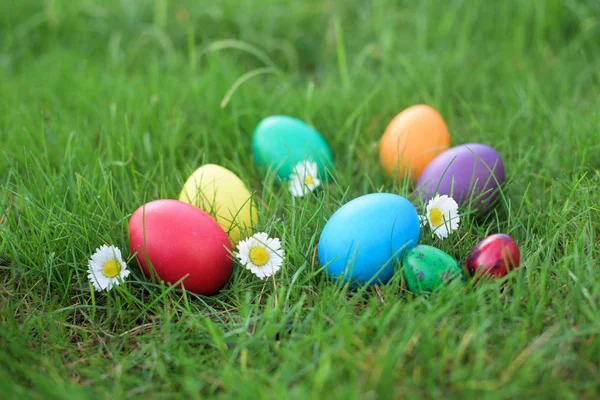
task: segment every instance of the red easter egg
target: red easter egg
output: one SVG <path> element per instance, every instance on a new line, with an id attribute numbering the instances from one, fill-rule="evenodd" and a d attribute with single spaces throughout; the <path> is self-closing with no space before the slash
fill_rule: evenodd
<path id="1" fill-rule="evenodd" d="M 520 254 L 519 249 L 515 241 L 509 236 L 505 234 L 494 234 L 489 236 L 480 242 L 470 251 L 465 262 L 465 265 L 472 276 L 491 276 L 497 278 L 505 276 L 511 270 L 520 266 Z"/>
<path id="2" fill-rule="evenodd" d="M 189 204 L 175 200 L 156 200 L 143 205 L 134 212 L 129 221 L 129 236 L 131 253 L 136 253 L 136 258 L 146 277 L 150 278 L 154 275 L 167 283 L 174 284 L 184 278 L 182 282 L 186 290 L 202 295 L 211 295 L 224 286 L 232 271 L 233 262 L 228 252 L 231 248 L 230 242 L 226 234 L 217 222 L 202 210 Z M 151 275 L 148 263 L 154 271 Z"/>

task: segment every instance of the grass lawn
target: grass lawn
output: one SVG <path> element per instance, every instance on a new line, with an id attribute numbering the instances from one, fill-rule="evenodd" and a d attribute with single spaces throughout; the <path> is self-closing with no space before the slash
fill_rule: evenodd
<path id="1" fill-rule="evenodd" d="M 7 0 L 0 5 L 0 388 L 1 398 L 360 398 L 597 398 L 600 393 L 600 6 L 596 0 L 421 0 L 417 1 L 179 0 Z M 411 186 L 385 178 L 378 160 L 378 142 L 389 121 L 404 108 L 420 102 L 436 107 L 447 122 L 453 145 L 476 142 L 492 145 L 503 157 L 508 177 L 500 204 L 482 221 L 464 217 L 460 229 L 443 242 L 423 230 L 421 242 L 443 249 L 462 263 L 470 249 L 487 235 L 502 231 L 514 237 L 521 249 L 523 267 L 504 280 L 416 297 L 404 288 L 400 272 L 385 286 L 353 290 L 329 283 L 314 253 L 325 221 L 345 202 L 367 193 L 384 191 L 410 196 Z M 227 286 L 216 296 L 200 297 L 148 282 L 132 259 L 126 285 L 101 293 L 92 291 L 86 275 L 88 257 L 104 242 L 120 247 L 130 259 L 126 225 L 133 211 L 148 200 L 177 197 L 187 176 L 203 163 L 217 163 L 237 173 L 252 190 L 259 205 L 259 229 L 282 239 L 287 261 L 273 280 L 261 281 L 237 264 Z M 335 180 L 306 198 L 292 198 L 284 185 L 262 173 L 252 162 L 250 137 L 261 118 L 282 113 L 310 122 L 327 139 L 335 158 Z"/>

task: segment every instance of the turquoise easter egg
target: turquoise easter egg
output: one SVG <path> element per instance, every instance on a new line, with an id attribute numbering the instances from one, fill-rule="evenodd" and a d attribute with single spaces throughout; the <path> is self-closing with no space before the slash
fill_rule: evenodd
<path id="1" fill-rule="evenodd" d="M 319 132 L 301 120 L 287 116 L 275 115 L 263 119 L 255 128 L 252 138 L 252 150 L 255 163 L 266 171 L 272 169 L 280 179 L 287 179 L 294 171 L 295 165 L 307 160 L 317 163 L 319 176 L 325 178 L 332 165 L 332 155 L 328 145 Z"/>
<path id="2" fill-rule="evenodd" d="M 453 257 L 443 251 L 433 247 L 425 245 L 419 245 L 406 251 L 402 260 L 403 273 L 406 285 L 411 292 L 418 293 L 432 292 L 443 285 L 455 280 L 465 281 L 464 272 Z"/>
<path id="3" fill-rule="evenodd" d="M 398 195 L 387 193 L 373 193 L 356 198 L 339 208 L 327 222 L 321 234 L 318 246 L 318 253 L 320 264 L 326 266 L 326 274 L 333 278 L 339 278 L 346 282 L 366 284 L 386 283 L 393 275 L 395 265 L 401 260 L 404 253 L 408 248 L 417 245 L 420 233 L 420 227 L 418 214 L 414 206 L 406 199 Z"/>

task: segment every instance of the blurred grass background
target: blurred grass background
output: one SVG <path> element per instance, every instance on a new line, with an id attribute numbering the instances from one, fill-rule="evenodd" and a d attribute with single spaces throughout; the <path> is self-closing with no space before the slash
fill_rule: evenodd
<path id="1" fill-rule="evenodd" d="M 310 1 L 10 0 L 0 3 L 0 349 L 1 390 L 8 398 L 205 397 L 316 398 L 327 396 L 354 398 L 472 397 L 597 398 L 600 361 L 600 276 L 598 258 L 600 175 L 600 3 L 595 0 Z M 415 103 L 428 103 L 440 111 L 449 127 L 453 145 L 471 142 L 489 143 L 504 156 L 508 180 L 500 207 L 484 221 L 465 220 L 454 238 L 440 243 L 423 234 L 423 243 L 435 245 L 462 261 L 471 247 L 487 234 L 502 231 L 513 235 L 521 247 L 524 268 L 509 279 L 503 292 L 499 282 L 428 297 L 414 297 L 404 291 L 399 274 L 385 287 L 352 293 L 326 282 L 313 255 L 323 223 L 342 203 L 373 190 L 410 194 L 407 183 L 386 181 L 377 160 L 378 140 L 394 114 Z M 132 261 L 133 276 L 127 286 L 107 294 L 90 293 L 85 276 L 87 259 L 103 240 L 127 250 L 127 219 L 140 204 L 158 198 L 176 198 L 187 175 L 204 162 L 218 163 L 239 174 L 260 199 L 261 229 L 282 238 L 288 258 L 276 284 L 259 282 L 239 267 L 221 294 L 201 299 L 146 282 Z M 336 165 L 336 180 L 311 199 L 294 201 L 271 176 L 265 180 L 251 162 L 250 136 L 258 121 L 271 114 L 295 115 L 316 127 L 331 145 Z"/>

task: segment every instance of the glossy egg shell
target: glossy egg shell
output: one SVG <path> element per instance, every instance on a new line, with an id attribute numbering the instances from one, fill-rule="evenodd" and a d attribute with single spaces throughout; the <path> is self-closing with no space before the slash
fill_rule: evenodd
<path id="1" fill-rule="evenodd" d="M 233 262 L 228 252 L 231 248 L 229 239 L 218 223 L 205 212 L 191 205 L 175 200 L 156 200 L 143 205 L 134 212 L 129 221 L 129 237 L 131 254 L 136 253 L 136 258 L 146 277 L 152 279 L 155 274 L 166 283 L 173 284 L 184 278 L 183 285 L 186 290 L 202 295 L 209 295 L 218 291 L 227 281 L 232 271 Z M 149 269 L 149 263 L 153 270 L 153 274 Z"/>
<path id="2" fill-rule="evenodd" d="M 248 236 L 252 235 L 251 228 L 258 220 L 256 205 L 249 190 L 237 175 L 225 168 L 214 164 L 206 164 L 197 169 L 186 181 L 179 197 L 180 201 L 194 205 L 213 216 L 229 237 L 233 246 L 238 243 L 242 235 Z"/>
<path id="3" fill-rule="evenodd" d="M 486 275 L 494 277 L 503 277 L 511 270 L 520 266 L 520 251 L 515 241 L 509 236 L 505 234 L 494 234 L 489 236 L 480 242 L 471 250 L 466 259 L 465 265 L 471 275 L 476 277 Z"/>
<path id="4" fill-rule="evenodd" d="M 402 260 L 403 274 L 407 288 L 414 293 L 419 293 L 432 292 L 444 285 L 452 281 L 465 281 L 464 273 L 454 258 L 442 250 L 426 245 L 419 245 L 407 250 Z"/>
<path id="5" fill-rule="evenodd" d="M 356 198 L 339 208 L 327 222 L 321 234 L 318 246 L 318 253 L 320 264 L 326 266 L 326 273 L 333 278 L 340 278 L 345 282 L 364 284 L 371 280 L 370 284 L 385 283 L 393 276 L 395 264 L 400 261 L 405 250 L 418 243 L 420 228 L 417 211 L 411 203 L 403 197 L 388 193 L 373 193 Z"/>
<path id="6" fill-rule="evenodd" d="M 328 145 L 322 135 L 316 130 L 301 120 L 292 117 L 281 115 L 275 115 L 263 119 L 254 130 L 252 138 L 252 150 L 255 163 L 265 171 L 273 170 L 279 178 L 286 180 L 293 173 L 295 165 L 306 160 L 314 161 L 317 165 L 319 178 L 326 179 L 332 166 L 333 157 Z"/>
<path id="7" fill-rule="evenodd" d="M 379 155 L 381 164 L 386 174 L 395 178 L 408 178 L 415 181 L 430 162 L 439 154 L 449 147 L 450 139 L 447 127 L 441 115 L 431 107 L 426 105 L 416 105 L 408 108 L 397 115 L 386 128 L 380 143 Z"/>
<path id="8" fill-rule="evenodd" d="M 423 171 L 416 183 L 416 192 L 426 202 L 437 194 L 451 196 L 461 207 L 469 206 L 480 213 L 485 213 L 491 208 L 499 193 L 499 188 L 504 182 L 504 166 L 501 158 L 497 151 L 491 147 L 483 144 L 472 143 L 454 147 L 438 155 Z"/>

